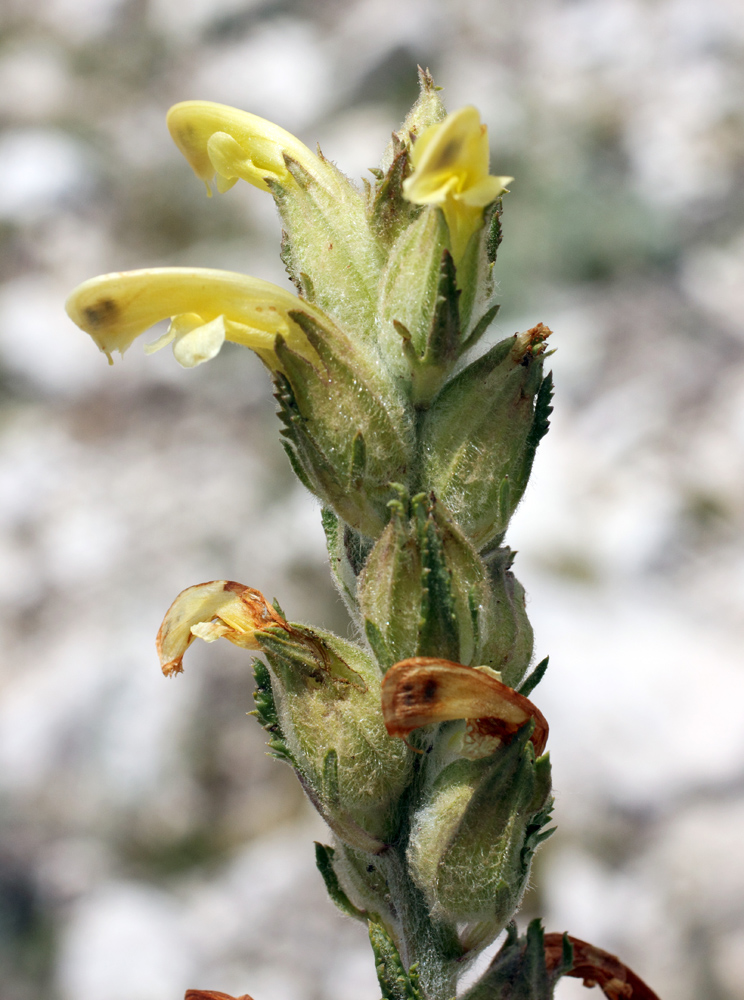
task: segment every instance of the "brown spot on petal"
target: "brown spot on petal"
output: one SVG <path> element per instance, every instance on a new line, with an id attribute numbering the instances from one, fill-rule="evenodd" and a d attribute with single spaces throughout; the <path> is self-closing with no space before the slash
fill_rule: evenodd
<path id="1" fill-rule="evenodd" d="M 422 693 L 423 701 L 428 704 L 432 703 L 436 701 L 439 687 L 438 683 L 434 679 L 430 679 L 425 682 Z"/>
<path id="2" fill-rule="evenodd" d="M 452 138 L 441 149 L 432 165 L 432 170 L 442 170 L 451 165 L 457 158 L 461 145 L 458 139 Z"/>
<path id="3" fill-rule="evenodd" d="M 615 956 L 580 939 L 567 935 L 568 939 L 573 947 L 573 964 L 571 969 L 563 975 L 581 979 L 586 987 L 599 986 L 609 1000 L 659 1000 L 657 994 L 652 990 L 630 969 Z M 560 965 L 562 959 L 564 935 L 556 933 L 545 934 L 544 941 L 546 964 L 549 971 Z"/>
<path id="4" fill-rule="evenodd" d="M 476 735 L 482 737 L 497 737 L 503 742 L 507 743 L 520 727 L 514 723 L 500 718 L 487 718 L 482 718 L 469 720 L 468 730 L 472 735 Z"/>
<path id="5" fill-rule="evenodd" d="M 119 311 L 116 301 L 110 298 L 103 298 L 93 305 L 87 306 L 83 311 L 85 318 L 92 328 L 97 328 L 107 326 L 115 321 Z"/>
<path id="6" fill-rule="evenodd" d="M 486 672 L 454 662 L 431 657 L 413 657 L 396 664 L 387 671 L 382 686 L 382 708 L 386 727 L 390 735 L 404 737 L 413 730 L 434 723 L 459 719 L 468 719 L 468 730 L 471 735 L 497 737 L 506 743 L 530 719 L 534 720 L 535 727 L 531 738 L 538 756 L 543 752 L 548 736 L 548 724 L 541 712 L 533 703 Z"/>

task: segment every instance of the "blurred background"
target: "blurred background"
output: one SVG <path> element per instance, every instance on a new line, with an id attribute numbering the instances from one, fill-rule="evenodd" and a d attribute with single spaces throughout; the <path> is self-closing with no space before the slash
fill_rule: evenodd
<path id="1" fill-rule="evenodd" d="M 451 110 L 473 102 L 489 125 L 494 173 L 514 175 L 497 269 L 503 305 L 492 340 L 544 321 L 555 330 L 556 417 L 509 537 L 536 630 L 536 657 L 551 656 L 551 668 L 534 697 L 550 721 L 559 831 L 539 855 L 523 912 L 621 955 L 665 1000 L 744 999 L 744 54 L 744 7 L 739 0 L 38 0 L 5 0 L 0 17 L 0 634 L 0 998 L 15 1000 L 178 1000 L 186 987 L 209 988 L 266 1000 L 370 1000 L 379 995 L 364 929 L 334 912 L 314 868 L 312 840 L 328 838 L 287 767 L 265 757 L 263 733 L 250 718 L 252 677 L 246 655 L 226 644 L 192 649 L 185 676 L 168 682 L 159 673 L 152 643 L 163 613 L 181 588 L 212 578 L 234 578 L 279 598 L 290 617 L 349 633 L 346 615 L 330 584 L 317 505 L 293 480 L 278 442 L 270 385 L 257 359 L 231 345 L 211 364 L 184 372 L 167 351 L 145 359 L 138 343 L 112 368 L 62 312 L 68 289 L 90 276 L 111 270 L 170 264 L 222 267 L 285 283 L 272 200 L 244 184 L 210 201 L 166 134 L 164 112 L 175 101 L 197 97 L 236 105 L 280 123 L 359 179 L 375 163 L 417 93 L 416 62 L 430 67 Z M 565 980 L 560 998 L 586 996 L 579 982 Z"/>

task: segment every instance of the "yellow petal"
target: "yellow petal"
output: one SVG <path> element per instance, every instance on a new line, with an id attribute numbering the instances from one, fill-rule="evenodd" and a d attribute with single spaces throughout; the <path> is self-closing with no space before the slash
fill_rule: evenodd
<path id="1" fill-rule="evenodd" d="M 253 348 L 268 362 L 275 336 L 280 333 L 292 349 L 310 358 L 316 357 L 303 332 L 288 314 L 292 311 L 306 312 L 323 324 L 329 322 L 321 312 L 291 293 L 269 282 L 241 274 L 217 270 L 190 268 L 158 268 L 114 273 L 93 278 L 78 286 L 67 299 L 66 308 L 71 319 L 90 336 L 110 360 L 114 349 L 123 354 L 135 338 L 163 319 L 178 317 L 175 338 L 169 333 L 149 347 L 151 351 L 182 335 L 190 323 L 205 326 L 222 317 L 225 338 Z M 217 326 L 203 336 L 203 343 L 189 353 L 188 346 L 183 349 L 184 359 L 196 364 L 200 351 L 208 353 L 215 345 L 219 335 Z"/>
<path id="2" fill-rule="evenodd" d="M 163 672 L 166 676 L 182 672 L 182 657 L 196 636 L 209 641 L 222 637 L 243 648 L 258 650 L 260 646 L 255 637 L 255 632 L 274 624 L 286 629 L 286 623 L 268 603 L 260 592 L 233 581 L 218 580 L 193 586 L 180 593 L 166 614 L 157 636 L 157 649 Z"/>
<path id="3" fill-rule="evenodd" d="M 488 175 L 456 195 L 455 199 L 469 206 L 484 207 L 492 202 L 500 195 L 507 191 L 507 185 L 515 179 L 511 177 L 500 177 Z"/>
<path id="4" fill-rule="evenodd" d="M 489 175 L 489 153 L 487 129 L 481 122 L 479 113 L 474 107 L 468 106 L 448 116 L 441 122 L 427 128 L 413 145 L 411 157 L 412 173 L 403 183 L 404 196 L 412 203 L 438 206 L 442 210 L 450 232 L 449 246 L 457 264 L 460 260 L 472 235 L 480 229 L 483 223 L 482 209 L 504 192 L 510 178 Z"/>
<path id="5" fill-rule="evenodd" d="M 187 368 L 194 367 L 215 357 L 221 349 L 226 339 L 225 316 L 219 316 L 213 320 L 200 325 L 177 336 L 173 346 L 173 352 L 178 363 Z"/>
<path id="6" fill-rule="evenodd" d="M 414 145 L 411 158 L 413 173 L 404 183 L 404 191 L 408 199 L 416 203 L 430 203 L 442 187 L 450 184 L 453 178 L 457 179 L 458 191 L 466 184 L 471 184 L 488 174 L 488 155 L 487 134 L 476 109 L 469 106 L 447 116 L 442 122 L 432 126 L 424 132 Z"/>
<path id="7" fill-rule="evenodd" d="M 208 184 L 216 174 L 228 181 L 241 178 L 264 190 L 269 190 L 267 180 L 287 181 L 289 175 L 284 159 L 285 155 L 297 160 L 312 173 L 317 173 L 322 166 L 321 161 L 298 139 L 280 127 L 255 115 L 228 106 L 206 101 L 186 101 L 175 105 L 168 111 L 167 124 L 172 137 L 198 177 Z"/>
<path id="8" fill-rule="evenodd" d="M 243 179 L 263 190 L 268 190 L 267 180 L 283 180 L 287 172 L 283 160 L 276 162 L 276 149 L 271 147 L 267 149 L 268 155 L 260 156 L 255 143 L 251 152 L 245 149 L 227 132 L 216 132 L 207 140 L 207 153 L 217 175 L 218 187 L 232 186 L 238 179 Z M 265 163 L 274 163 L 273 169 L 256 165 L 256 158 Z M 264 142 L 263 147 L 268 147 Z"/>

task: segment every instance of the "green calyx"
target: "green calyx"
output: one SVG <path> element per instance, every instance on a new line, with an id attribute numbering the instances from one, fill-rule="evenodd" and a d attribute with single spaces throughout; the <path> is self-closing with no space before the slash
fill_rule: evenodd
<path id="1" fill-rule="evenodd" d="M 540 324 L 528 332 L 502 341 L 449 382 L 441 391 L 425 414 L 421 434 L 421 449 L 423 453 L 422 479 L 438 496 L 479 551 L 498 545 L 523 494 L 530 474 L 537 444 L 547 431 L 552 387 L 550 376 L 543 376 L 543 360 L 548 329 Z"/>
<path id="2" fill-rule="evenodd" d="M 274 628 L 256 634 L 269 665 L 273 710 L 263 715 L 277 727 L 283 749 L 279 753 L 295 767 L 304 789 L 341 841 L 371 853 L 380 852 L 397 826 L 397 805 L 412 777 L 412 753 L 404 743 L 387 735 L 379 709 L 381 674 L 371 657 L 357 646 L 321 630 L 290 624 L 289 630 Z"/>
<path id="3" fill-rule="evenodd" d="M 377 371 L 374 355 L 333 326 L 322 327 L 307 315 L 299 313 L 293 315 L 318 357 L 314 362 L 293 351 L 278 337 L 276 350 L 282 369 L 275 374 L 275 393 L 283 426 L 282 439 L 294 469 L 305 485 L 363 535 L 377 537 L 387 521 L 387 503 L 394 494 L 390 483 L 406 476 L 411 464 L 414 444 L 413 415 L 390 381 Z"/>
<path id="4" fill-rule="evenodd" d="M 550 833 L 543 829 L 550 817 L 550 767 L 547 755 L 535 759 L 528 725 L 508 744 L 482 760 L 458 759 L 446 765 L 435 779 L 422 807 L 415 814 L 407 856 L 414 879 L 426 895 L 433 912 L 451 921 L 471 925 L 465 936 L 470 949 L 483 947 L 502 930 L 518 906 L 528 878 L 531 858 L 537 845 Z M 473 882 L 473 859 L 478 858 L 478 880 Z"/>
<path id="5" fill-rule="evenodd" d="M 391 503 L 392 517 L 368 557 L 357 582 L 357 598 L 367 637 L 383 670 L 410 656 L 436 656 L 469 665 L 485 665 L 508 674 L 508 683 L 522 676 L 532 654 L 532 634 L 524 607 L 524 592 L 508 569 L 510 556 L 506 549 L 487 566 L 436 497 L 421 494 L 409 500 L 404 492 L 399 499 Z"/>

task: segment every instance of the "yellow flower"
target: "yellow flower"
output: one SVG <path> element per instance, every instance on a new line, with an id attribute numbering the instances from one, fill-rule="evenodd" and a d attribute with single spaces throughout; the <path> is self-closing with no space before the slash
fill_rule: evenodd
<path id="1" fill-rule="evenodd" d="M 93 278 L 79 285 L 69 296 L 66 306 L 69 317 L 91 337 L 112 364 L 112 351 L 117 350 L 122 354 L 138 336 L 163 319 L 172 319 L 168 332 L 144 349 L 150 354 L 172 342 L 175 359 L 184 367 L 192 367 L 214 357 L 227 340 L 249 347 L 271 368 L 278 367 L 274 349 L 276 336 L 281 335 L 293 350 L 309 359 L 316 357 L 304 333 L 289 314 L 296 311 L 307 313 L 327 326 L 329 321 L 321 312 L 291 293 L 269 282 L 241 274 L 209 269 L 171 267 L 119 272 Z"/>
<path id="2" fill-rule="evenodd" d="M 174 141 L 198 177 L 205 182 L 210 195 L 210 181 L 216 176 L 217 189 L 224 193 L 241 178 L 265 191 L 269 190 L 268 180 L 286 183 L 290 175 L 284 159 L 285 155 L 298 162 L 313 175 L 323 169 L 323 162 L 298 139 L 280 127 L 255 115 L 228 106 L 206 101 L 185 101 L 172 106 L 167 115 L 167 125 Z"/>
<path id="3" fill-rule="evenodd" d="M 403 183 L 404 196 L 415 204 L 439 206 L 442 210 L 450 232 L 450 247 L 456 263 L 460 261 L 471 235 L 482 226 L 483 209 L 506 190 L 506 185 L 514 178 L 489 175 L 489 153 L 487 129 L 480 121 L 479 112 L 471 105 L 447 116 L 443 121 L 428 128 L 419 136 L 413 146 L 411 156 L 412 173 Z"/>
<path id="4" fill-rule="evenodd" d="M 189 587 L 178 595 L 166 614 L 158 633 L 156 645 L 163 672 L 166 676 L 182 672 L 183 655 L 196 637 L 211 642 L 223 637 L 241 648 L 259 650 L 261 646 L 255 637 L 256 632 L 273 625 L 289 630 L 286 622 L 268 603 L 260 591 L 232 581 L 218 580 Z"/>

